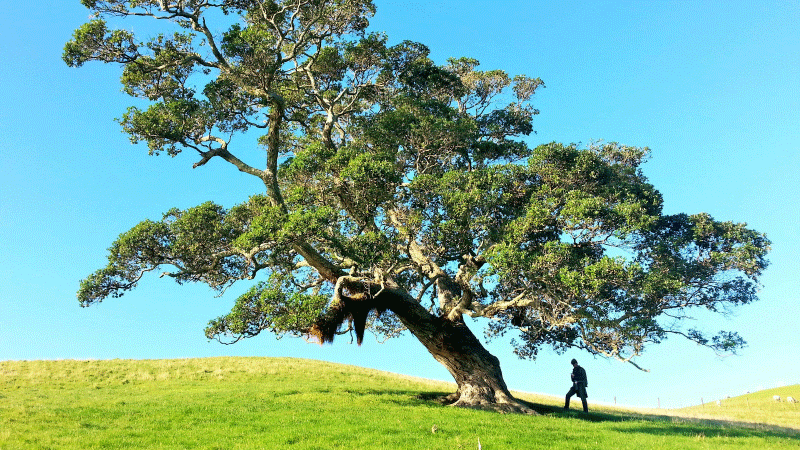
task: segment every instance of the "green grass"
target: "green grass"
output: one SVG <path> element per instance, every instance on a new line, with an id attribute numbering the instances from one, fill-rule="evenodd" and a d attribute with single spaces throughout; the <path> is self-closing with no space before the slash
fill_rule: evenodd
<path id="1" fill-rule="evenodd" d="M 477 449 L 479 439 L 483 449 L 730 449 L 800 448 L 800 433 L 766 426 L 748 428 L 726 422 L 696 421 L 680 418 L 652 416 L 608 408 L 586 415 L 576 412 L 564 413 L 557 408 L 558 399 L 527 397 L 543 415 L 537 416 L 509 415 L 441 406 L 424 398 L 453 390 L 452 385 L 348 366 L 298 359 L 248 358 L 215 358 L 153 361 L 56 361 L 0 362 L 0 449 L 83 449 L 108 448 L 207 449 Z"/>
<path id="2" fill-rule="evenodd" d="M 676 414 L 687 415 L 700 418 L 719 419 L 752 423 L 765 423 L 787 427 L 800 428 L 800 404 L 793 404 L 785 401 L 786 397 L 790 396 L 796 399 L 800 399 L 800 385 L 795 385 L 771 389 L 736 397 L 721 400 L 719 405 L 715 402 L 686 408 L 676 411 Z M 781 401 L 777 402 L 772 399 L 775 394 L 781 396 Z"/>

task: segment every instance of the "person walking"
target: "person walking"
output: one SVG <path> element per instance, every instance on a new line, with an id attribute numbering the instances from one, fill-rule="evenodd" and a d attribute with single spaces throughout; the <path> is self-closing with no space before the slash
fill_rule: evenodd
<path id="1" fill-rule="evenodd" d="M 573 395 L 577 395 L 581 399 L 584 412 L 588 412 L 588 408 L 587 399 L 588 395 L 586 389 L 588 386 L 588 381 L 585 369 L 579 365 L 576 359 L 572 359 L 571 362 L 573 369 L 571 374 L 572 386 L 566 395 L 564 410 L 569 410 L 570 399 Z"/>

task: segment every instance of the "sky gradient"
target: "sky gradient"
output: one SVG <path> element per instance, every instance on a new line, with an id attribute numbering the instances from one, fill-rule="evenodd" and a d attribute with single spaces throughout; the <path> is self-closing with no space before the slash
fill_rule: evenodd
<path id="1" fill-rule="evenodd" d="M 369 29 L 386 32 L 393 44 L 407 39 L 425 43 L 438 64 L 459 56 L 476 57 L 484 70 L 500 69 L 543 79 L 547 87 L 537 92 L 533 103 L 542 113 L 534 119 L 535 134 L 526 139 L 531 146 L 547 142 L 586 143 L 600 139 L 653 149 L 643 172 L 664 196 L 665 213 L 710 213 L 715 219 L 747 223 L 773 241 L 759 302 L 737 309 L 729 318 L 697 313 L 695 326 L 711 331 L 736 329 L 750 344 L 739 355 L 719 358 L 713 352 L 674 337 L 647 351 L 637 362 L 650 372 L 576 351 L 560 355 L 544 351 L 536 361 L 519 361 L 501 339 L 487 346 L 499 358 L 510 389 L 563 395 L 569 387 L 570 358 L 577 358 L 588 371 L 590 400 L 650 407 L 681 407 L 776 386 L 800 383 L 800 300 L 800 239 L 800 4 L 796 1 L 629 1 L 479 1 L 393 2 L 380 0 Z M 226 313 L 244 286 L 233 288 L 220 298 L 203 285 L 179 286 L 165 279 L 147 276 L 134 292 L 82 310 L 75 296 L 79 281 L 106 264 L 106 250 L 117 236 L 145 218 L 156 219 L 172 207 L 187 208 L 211 199 L 229 208 L 264 188 L 217 161 L 192 171 L 193 155 L 149 157 L 145 145 L 133 146 L 114 120 L 136 101 L 121 92 L 119 67 L 97 63 L 70 70 L 61 59 L 63 45 L 90 14 L 77 0 L 18 2 L 0 0 L 0 56 L 0 135 L 5 139 L 0 161 L 0 359 L 175 358 L 225 355 L 290 356 L 327 360 L 450 381 L 449 374 L 410 335 L 380 345 L 368 336 L 361 348 L 345 337 L 326 347 L 264 335 L 229 347 L 205 340 L 203 329 L 208 320 Z M 255 149 L 246 155 L 255 166 L 263 156 Z M 482 323 L 474 323 L 473 330 L 482 336 Z M 130 21 L 130 28 L 142 30 L 140 22 Z"/>

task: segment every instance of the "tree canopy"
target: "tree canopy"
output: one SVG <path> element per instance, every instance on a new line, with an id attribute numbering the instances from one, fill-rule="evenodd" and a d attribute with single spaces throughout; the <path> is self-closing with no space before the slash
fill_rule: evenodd
<path id="1" fill-rule="evenodd" d="M 367 329 L 388 338 L 409 330 L 443 363 L 446 338 L 462 325 L 464 316 L 488 319 L 487 336 L 499 336 L 513 330 L 512 346 L 519 357 L 534 358 L 542 347 L 583 349 L 592 354 L 631 361 L 647 346 L 674 334 L 727 353 L 745 344 L 735 331 L 709 336 L 703 330 L 686 329 L 682 320 L 695 307 L 717 312 L 754 301 L 770 244 L 765 236 L 740 223 L 717 221 L 707 214 L 663 214 L 663 198 L 640 170 L 650 150 L 604 142 L 584 146 L 550 143 L 531 148 L 525 138 L 533 132 L 533 95 L 544 85 L 541 79 L 480 68 L 478 60 L 458 57 L 436 65 L 424 44 L 406 41 L 392 46 L 384 34 L 366 31 L 375 8 L 370 0 L 81 0 L 95 15 L 65 46 L 64 61 L 75 68 L 91 60 L 121 64 L 123 91 L 149 102 L 146 108 L 132 107 L 118 120 L 133 143 L 146 142 L 151 155 L 193 153 L 197 169 L 216 157 L 263 182 L 265 188 L 231 209 L 209 202 L 184 210 L 172 209 L 157 220 L 146 220 L 121 235 L 109 250 L 109 264 L 81 282 L 78 297 L 83 306 L 125 294 L 149 271 L 183 282 L 202 282 L 220 292 L 237 282 L 251 280 L 252 287 L 237 300 L 231 312 L 209 322 L 206 336 L 228 342 L 255 336 L 263 331 L 332 340 L 336 334 L 355 332 L 360 343 Z M 145 17 L 163 22 L 165 33 L 143 37 L 108 25 L 117 17 Z M 263 157 L 236 146 L 244 134 L 258 132 Z M 470 353 L 480 353 L 470 339 Z M 465 392 L 456 370 L 448 366 Z"/>

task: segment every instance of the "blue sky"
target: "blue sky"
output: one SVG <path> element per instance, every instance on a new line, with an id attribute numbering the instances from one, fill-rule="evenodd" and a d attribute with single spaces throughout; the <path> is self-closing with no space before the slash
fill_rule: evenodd
<path id="1" fill-rule="evenodd" d="M 643 171 L 664 196 L 666 212 L 708 212 L 717 219 L 744 222 L 767 235 L 774 243 L 759 302 L 739 309 L 729 319 L 698 313 L 694 325 L 711 330 L 737 329 L 750 344 L 737 356 L 718 358 L 710 351 L 675 338 L 647 350 L 638 363 L 651 372 L 576 352 L 542 354 L 536 362 L 518 360 L 502 340 L 488 346 L 501 360 L 506 381 L 512 389 L 561 395 L 568 389 L 569 358 L 576 357 L 590 374 L 590 400 L 649 406 L 679 407 L 759 389 L 800 383 L 799 321 L 800 211 L 800 6 L 797 1 L 565 1 L 480 1 L 392 2 L 381 0 L 370 28 L 387 32 L 392 42 L 408 39 L 428 44 L 437 63 L 454 55 L 478 58 L 483 67 L 543 78 L 547 87 L 536 94 L 535 105 L 541 110 L 528 143 L 611 141 L 652 148 L 652 156 Z M 297 339 L 262 336 L 230 347 L 207 341 L 202 334 L 207 321 L 228 311 L 238 292 L 234 289 L 219 299 L 205 286 L 180 286 L 156 277 L 147 278 L 135 292 L 88 309 L 79 308 L 75 295 L 80 280 L 105 264 L 106 249 L 118 235 L 145 218 L 155 219 L 172 207 L 189 207 L 210 199 L 229 207 L 260 189 L 228 166 L 212 163 L 192 171 L 193 157 L 148 157 L 146 147 L 131 145 L 114 120 L 133 102 L 120 91 L 118 67 L 96 64 L 70 70 L 60 59 L 63 45 L 90 14 L 76 0 L 20 2 L 0 0 L 0 57 L 0 133 L 3 143 L 0 161 L 0 360 L 80 358 L 170 358 L 226 355 L 291 356 L 328 360 L 448 381 L 449 375 L 411 336 L 379 344 L 368 338 L 360 348 L 344 339 L 323 348 Z"/>

